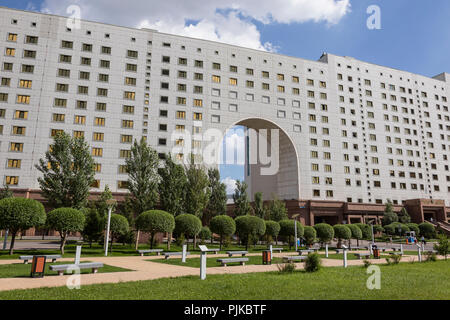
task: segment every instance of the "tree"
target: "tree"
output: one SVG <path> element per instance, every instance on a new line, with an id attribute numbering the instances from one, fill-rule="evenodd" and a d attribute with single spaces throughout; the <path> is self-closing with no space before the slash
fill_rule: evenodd
<path id="1" fill-rule="evenodd" d="M 202 226 L 201 220 L 196 216 L 192 214 L 180 214 L 175 219 L 175 232 L 177 236 L 184 235 L 188 242 L 190 237 L 194 238 L 193 247 L 194 249 L 196 245 L 196 236 L 200 233 Z"/>
<path id="2" fill-rule="evenodd" d="M 89 242 L 91 248 L 93 242 L 98 241 L 101 237 L 103 233 L 104 227 L 104 218 L 101 216 L 96 208 L 86 208 L 85 211 L 85 222 L 82 234 L 85 241 Z"/>
<path id="3" fill-rule="evenodd" d="M 431 224 L 427 222 L 426 222 L 419 224 L 420 234 L 420 235 L 428 239 L 434 238 L 435 234 L 435 227 Z"/>
<path id="4" fill-rule="evenodd" d="M 293 241 L 291 241 L 295 235 L 295 220 L 286 219 L 285 220 L 279 221 L 280 227 L 280 235 L 286 238 L 288 243 L 289 243 L 289 247 L 291 250 L 291 248 Z M 297 237 L 299 238 L 303 237 L 304 233 L 304 229 L 303 225 L 299 222 L 297 222 Z"/>
<path id="5" fill-rule="evenodd" d="M 210 229 L 206 226 L 203 226 L 200 231 L 199 236 L 203 244 L 206 240 L 212 239 L 211 238 L 212 235 Z"/>
<path id="6" fill-rule="evenodd" d="M 416 236 L 418 236 L 420 232 L 420 230 L 418 224 L 414 223 L 408 223 L 405 225 L 407 225 L 410 230 L 410 231 L 414 231 Z"/>
<path id="7" fill-rule="evenodd" d="M 26 230 L 32 227 L 36 227 L 44 224 L 46 220 L 45 210 L 41 203 L 33 199 L 17 198 L 5 198 L 0 201 L 0 229 L 8 229 L 12 237 L 9 251 L 9 255 L 13 254 L 15 240 L 17 233 L 21 230 Z"/>
<path id="8" fill-rule="evenodd" d="M 271 202 L 269 208 L 270 215 L 270 219 L 274 221 L 280 221 L 288 219 L 288 214 L 284 201 L 279 200 L 277 196 L 275 196 L 273 200 Z"/>
<path id="9" fill-rule="evenodd" d="M 204 220 L 205 224 L 209 224 L 209 222 L 214 216 L 222 215 L 226 213 L 227 199 L 226 189 L 226 185 L 220 181 L 220 175 L 219 170 L 215 168 L 208 169 L 209 187 L 209 201 L 205 211 L 206 215 Z"/>
<path id="10" fill-rule="evenodd" d="M 110 190 L 108 185 L 105 185 L 104 191 L 102 193 L 98 199 L 95 203 L 95 207 L 96 207 L 98 212 L 102 218 L 106 218 L 108 213 L 109 207 L 112 205 L 108 204 L 108 201 L 113 199 L 113 196 L 111 190 Z M 112 212 L 114 212 L 116 207 L 115 203 L 111 208 Z"/>
<path id="11" fill-rule="evenodd" d="M 276 221 L 267 220 L 266 223 L 266 229 L 265 236 L 267 237 L 267 241 L 269 244 L 270 239 L 275 239 L 277 244 L 277 239 L 280 232 L 281 227 L 279 223 Z"/>
<path id="12" fill-rule="evenodd" d="M 0 189 L 0 200 L 7 198 L 11 198 L 13 197 L 13 193 L 7 184 L 4 184 L 3 189 Z"/>
<path id="13" fill-rule="evenodd" d="M 398 220 L 400 223 L 407 224 L 411 222 L 411 218 L 408 213 L 406 209 L 404 208 L 402 208 L 400 213 L 398 215 Z"/>
<path id="14" fill-rule="evenodd" d="M 242 216 L 249 215 L 251 211 L 251 207 L 249 201 L 247 193 L 247 187 L 248 187 L 246 183 L 239 180 L 237 180 L 236 183 L 235 193 L 233 195 L 233 199 L 235 208 L 234 209 L 234 213 L 236 217 Z"/>
<path id="15" fill-rule="evenodd" d="M 354 224 L 349 224 L 348 227 L 351 231 L 351 238 L 357 240 L 357 246 L 359 246 L 359 240 L 363 238 L 363 234 L 361 228 Z"/>
<path id="16" fill-rule="evenodd" d="M 61 253 L 64 254 L 64 250 L 68 234 L 72 232 L 80 232 L 83 230 L 85 222 L 85 216 L 83 212 L 79 210 L 72 208 L 59 208 L 52 211 L 47 214 L 47 225 L 49 229 L 55 230 L 59 232 L 61 238 L 60 247 Z"/>
<path id="17" fill-rule="evenodd" d="M 133 212 L 135 217 L 145 211 L 152 209 L 158 200 L 158 186 L 160 178 L 158 174 L 159 158 L 157 152 L 149 146 L 142 137 L 139 143 L 135 140 L 131 149 L 131 156 L 125 160 L 128 176 L 128 188 L 130 192 L 130 195 L 127 199 L 127 205 Z"/>
<path id="18" fill-rule="evenodd" d="M 450 242 L 446 235 L 442 234 L 438 236 L 438 241 L 435 245 L 434 243 L 434 250 L 436 250 L 437 251 L 439 255 L 441 255 L 445 257 L 445 260 L 447 260 L 447 255 L 449 254 L 450 250 Z"/>
<path id="19" fill-rule="evenodd" d="M 236 229 L 240 240 L 245 243 L 247 251 L 248 249 L 248 245 L 251 240 L 256 240 L 260 237 L 264 235 L 266 230 L 266 226 L 264 220 L 260 218 L 255 216 L 246 215 L 244 216 L 240 216 L 235 218 L 236 225 Z"/>
<path id="20" fill-rule="evenodd" d="M 159 185 L 159 196 L 161 209 L 172 214 L 172 215 L 176 216 L 184 212 L 184 202 L 186 194 L 187 179 L 183 166 L 174 162 L 170 153 L 164 158 L 164 166 L 158 170 L 161 179 Z"/>
<path id="21" fill-rule="evenodd" d="M 383 225 L 388 225 L 394 222 L 398 222 L 398 218 L 397 214 L 393 211 L 393 205 L 391 201 L 392 200 L 387 200 L 387 202 L 385 205 L 384 215 L 383 220 Z"/>
<path id="22" fill-rule="evenodd" d="M 220 215 L 211 219 L 210 224 L 210 228 L 212 232 L 219 235 L 220 237 L 220 250 L 222 250 L 223 239 L 224 237 L 233 235 L 236 231 L 236 224 L 234 220 L 230 217 L 226 215 Z"/>
<path id="23" fill-rule="evenodd" d="M 332 226 L 328 224 L 324 223 L 321 223 L 314 225 L 314 229 L 315 229 L 317 233 L 317 236 L 320 240 L 322 247 L 324 243 L 327 243 L 331 241 L 334 237 L 334 230 Z"/>
<path id="24" fill-rule="evenodd" d="M 317 236 L 317 232 L 316 231 L 313 227 L 309 226 L 305 226 L 304 228 L 304 232 L 303 237 L 304 238 L 307 245 L 313 245 L 315 242 Z"/>
<path id="25" fill-rule="evenodd" d="M 195 215 L 200 218 L 202 218 L 204 210 L 207 207 L 210 195 L 210 190 L 208 189 L 209 181 L 208 176 L 204 167 L 200 165 L 196 165 L 192 154 L 190 162 L 185 169 L 187 180 L 186 190 L 185 207 L 185 211 Z"/>
<path id="26" fill-rule="evenodd" d="M 126 217 L 122 215 L 113 213 L 111 216 L 110 224 L 111 244 L 111 253 L 112 251 L 112 246 L 115 240 L 129 232 L 129 223 Z"/>
<path id="27" fill-rule="evenodd" d="M 264 207 L 263 198 L 263 193 L 261 192 L 256 192 L 254 195 L 254 211 L 256 216 L 263 219 L 265 218 L 266 211 Z"/>
<path id="28" fill-rule="evenodd" d="M 372 228 L 370 225 L 361 223 L 356 223 L 355 225 L 359 227 L 361 229 L 362 233 L 362 239 L 369 240 L 373 239 L 372 238 Z M 374 229 L 375 231 L 375 227 L 374 225 Z"/>
<path id="29" fill-rule="evenodd" d="M 136 228 L 143 231 L 150 233 L 150 243 L 152 250 L 153 248 L 154 238 L 157 233 L 172 233 L 175 227 L 175 220 L 172 214 L 165 211 L 159 210 L 151 210 L 144 212 L 138 216 L 135 222 Z"/>
<path id="30" fill-rule="evenodd" d="M 80 209 L 86 206 L 89 193 L 90 187 L 94 180 L 94 161 L 91 155 L 88 145 L 83 137 L 72 137 L 63 132 L 56 135 L 50 149 L 46 153 L 44 158 L 40 159 L 36 169 L 42 173 L 42 177 L 37 177 L 43 197 L 47 199 L 50 206 L 54 208 L 67 207 Z"/>
<path id="31" fill-rule="evenodd" d="M 339 224 L 333 226 L 335 236 L 338 240 L 337 247 L 340 248 L 341 248 L 342 244 L 342 240 L 348 240 L 351 238 L 352 234 L 351 230 L 350 229 L 347 225 Z"/>

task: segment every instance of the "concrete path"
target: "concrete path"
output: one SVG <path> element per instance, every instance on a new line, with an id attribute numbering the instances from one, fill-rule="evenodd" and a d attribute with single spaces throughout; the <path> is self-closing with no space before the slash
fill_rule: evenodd
<path id="1" fill-rule="evenodd" d="M 101 262 L 107 265 L 129 269 L 134 271 L 108 273 L 86 274 L 80 275 L 80 282 L 81 286 L 85 285 L 107 283 L 114 283 L 149 280 L 163 278 L 187 276 L 192 275 L 199 276 L 199 268 L 172 265 L 149 261 L 148 260 L 164 259 L 164 257 L 158 256 L 129 256 L 127 257 L 93 257 L 81 258 L 81 261 L 86 261 Z M 4 278 L 0 279 L 0 291 L 19 289 L 26 289 L 48 287 L 58 287 L 73 283 L 74 275 L 65 275 L 63 276 L 47 276 L 44 278 Z M 210 267 L 207 270 L 207 274 L 233 274 L 278 271 L 276 263 L 271 265 L 248 265 L 244 266 Z M 343 266 L 343 261 L 336 259 L 322 259 L 324 267 L 336 267 Z M 348 260 L 348 266 L 363 265 L 363 260 Z M 401 261 L 405 262 L 413 260 L 418 261 L 417 256 L 404 256 Z M 0 260 L 1 265 L 22 262 L 19 260 Z M 288 255 L 297 255 L 291 252 L 289 253 L 274 253 L 273 257 L 282 257 Z M 369 259 L 374 264 L 380 264 L 385 263 L 385 259 Z M 74 262 L 73 258 L 65 258 L 57 261 L 66 262 Z M 227 255 L 221 254 L 215 255 L 211 254 L 207 257 L 227 257 Z M 298 263 L 296 268 L 303 269 L 303 263 Z M 247 256 L 260 256 L 259 252 Z M 190 256 L 191 259 L 199 256 Z"/>

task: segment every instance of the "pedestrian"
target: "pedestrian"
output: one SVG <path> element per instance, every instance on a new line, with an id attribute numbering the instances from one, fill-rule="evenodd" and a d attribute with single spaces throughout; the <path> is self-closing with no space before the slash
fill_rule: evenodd
<path id="1" fill-rule="evenodd" d="M 421 243 L 424 245 L 426 245 L 426 241 L 423 235 L 421 238 Z"/>

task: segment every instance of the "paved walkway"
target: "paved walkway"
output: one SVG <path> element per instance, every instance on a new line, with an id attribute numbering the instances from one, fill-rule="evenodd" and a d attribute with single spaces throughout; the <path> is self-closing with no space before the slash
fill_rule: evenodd
<path id="1" fill-rule="evenodd" d="M 107 283 L 113 283 L 148 280 L 163 278 L 187 276 L 192 275 L 199 276 L 199 268 L 172 265 L 149 261 L 147 260 L 165 259 L 161 256 L 129 256 L 127 257 L 93 257 L 81 258 L 81 261 L 90 261 L 101 262 L 107 265 L 129 269 L 134 271 L 108 273 L 86 274 L 81 274 L 81 286 L 85 285 Z M 0 291 L 19 289 L 26 289 L 48 287 L 56 287 L 65 286 L 72 279 L 70 274 L 62 276 L 47 276 L 44 278 L 0 278 Z M 254 265 L 219 267 L 207 267 L 207 274 L 234 274 L 260 272 L 277 271 L 277 264 L 270 265 Z M 336 259 L 322 259 L 324 267 L 332 267 L 343 266 L 343 261 Z M 348 265 L 351 266 L 364 264 L 362 260 L 348 260 Z M 16 263 L 20 263 L 20 260 L 0 260 L 0 265 Z M 417 261 L 417 256 L 403 256 L 402 261 L 405 262 L 413 260 Z M 292 252 L 290 253 L 274 253 L 273 257 L 282 257 L 288 255 L 297 255 Z M 385 263 L 385 259 L 369 259 L 374 264 L 378 264 Z M 214 255 L 209 253 L 207 257 L 227 257 L 227 255 L 221 254 Z M 73 262 L 73 258 L 65 258 L 57 261 L 66 262 Z M 260 253 L 248 254 L 248 256 L 260 256 Z M 303 269 L 303 264 L 299 263 L 296 268 Z M 190 256 L 192 258 L 199 256 Z"/>

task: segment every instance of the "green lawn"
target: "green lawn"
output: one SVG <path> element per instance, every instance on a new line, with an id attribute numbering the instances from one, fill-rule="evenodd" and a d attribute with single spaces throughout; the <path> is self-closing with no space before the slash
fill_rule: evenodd
<path id="1" fill-rule="evenodd" d="M 31 268 L 31 264 L 18 263 L 16 264 L 0 265 L 0 278 L 28 277 L 30 277 Z M 120 272 L 127 271 L 132 271 L 123 268 L 106 265 L 104 263 L 104 267 L 98 269 L 98 273 Z M 45 268 L 45 276 L 53 276 L 59 274 L 55 271 L 51 271 L 49 268 L 50 265 L 65 264 L 69 264 L 72 262 L 62 262 L 48 263 L 47 261 Z M 81 274 L 88 273 L 92 273 L 91 269 L 83 269 L 79 271 Z M 82 263 L 87 262 L 86 260 Z"/>
<path id="2" fill-rule="evenodd" d="M 165 258 L 159 259 L 149 260 L 147 261 L 183 266 L 189 267 L 200 268 L 200 258 L 187 258 L 186 263 L 182 263 L 180 257 L 176 257 L 174 258 L 172 257 L 167 260 L 163 259 Z M 262 265 L 262 255 L 258 256 L 245 256 L 250 260 L 245 265 Z M 207 258 L 207 267 L 220 267 L 222 264 L 216 261 L 221 258 L 217 257 L 212 257 L 215 256 L 210 254 L 211 258 Z M 282 258 L 273 258 L 271 264 L 282 263 Z M 227 266 L 240 265 L 239 263 L 233 263 L 231 264 L 227 264 Z M 238 256 L 233 256 L 234 259 Z"/>
<path id="3" fill-rule="evenodd" d="M 14 254 L 9 256 L 9 250 L 0 250 L 0 259 L 17 259 L 22 255 L 41 255 L 60 254 L 60 251 L 56 249 L 52 250 L 19 250 L 14 250 Z M 110 256 L 135 256 L 139 255 L 134 248 L 134 245 L 130 245 L 114 244 L 112 252 L 110 250 L 108 254 Z M 85 243 L 82 248 L 82 257 L 86 257 L 104 256 L 104 250 L 102 245 L 94 244 L 90 248 L 89 244 Z M 64 258 L 69 258 L 75 257 L 76 248 L 76 244 L 66 244 Z M 263 250 L 267 250 L 267 245 L 259 245 L 257 246 L 251 246 L 247 249 L 250 253 L 257 252 L 259 253 Z M 222 248 L 221 254 L 227 251 L 238 251 L 245 250 L 245 246 L 231 245 L 228 248 Z M 200 249 L 192 250 L 192 243 L 189 243 L 188 250 L 192 255 L 200 254 Z M 175 252 L 181 252 L 183 248 L 173 243 L 170 251 Z M 159 245 L 153 247 L 155 248 L 160 248 L 167 252 L 167 245 Z M 148 249 L 151 247 L 147 244 L 141 244 L 138 249 Z M 207 248 L 219 248 L 218 244 L 212 245 L 206 242 Z M 280 247 L 287 251 L 289 250 L 289 246 L 278 245 L 274 245 L 274 247 Z M 292 248 L 293 252 L 296 249 Z"/>
<path id="4" fill-rule="evenodd" d="M 308 273 L 301 271 L 297 271 L 291 274 L 281 274 L 277 272 L 230 275 L 208 275 L 206 280 L 202 281 L 196 276 L 123 283 L 82 286 L 80 290 L 70 290 L 65 287 L 22 290 L 0 292 L 0 299 L 52 299 L 56 300 L 69 299 L 150 299 L 161 300 L 168 299 L 185 300 L 190 299 L 211 300 L 234 299 L 251 300 L 262 300 L 337 299 L 367 300 L 380 299 L 394 300 L 413 299 L 437 299 L 448 300 L 450 296 L 450 261 L 440 261 L 421 263 L 406 263 L 390 266 L 381 265 L 381 290 L 368 290 L 365 285 L 369 276 L 363 267 L 350 267 L 346 269 L 341 267 L 325 268 L 316 273 Z"/>

